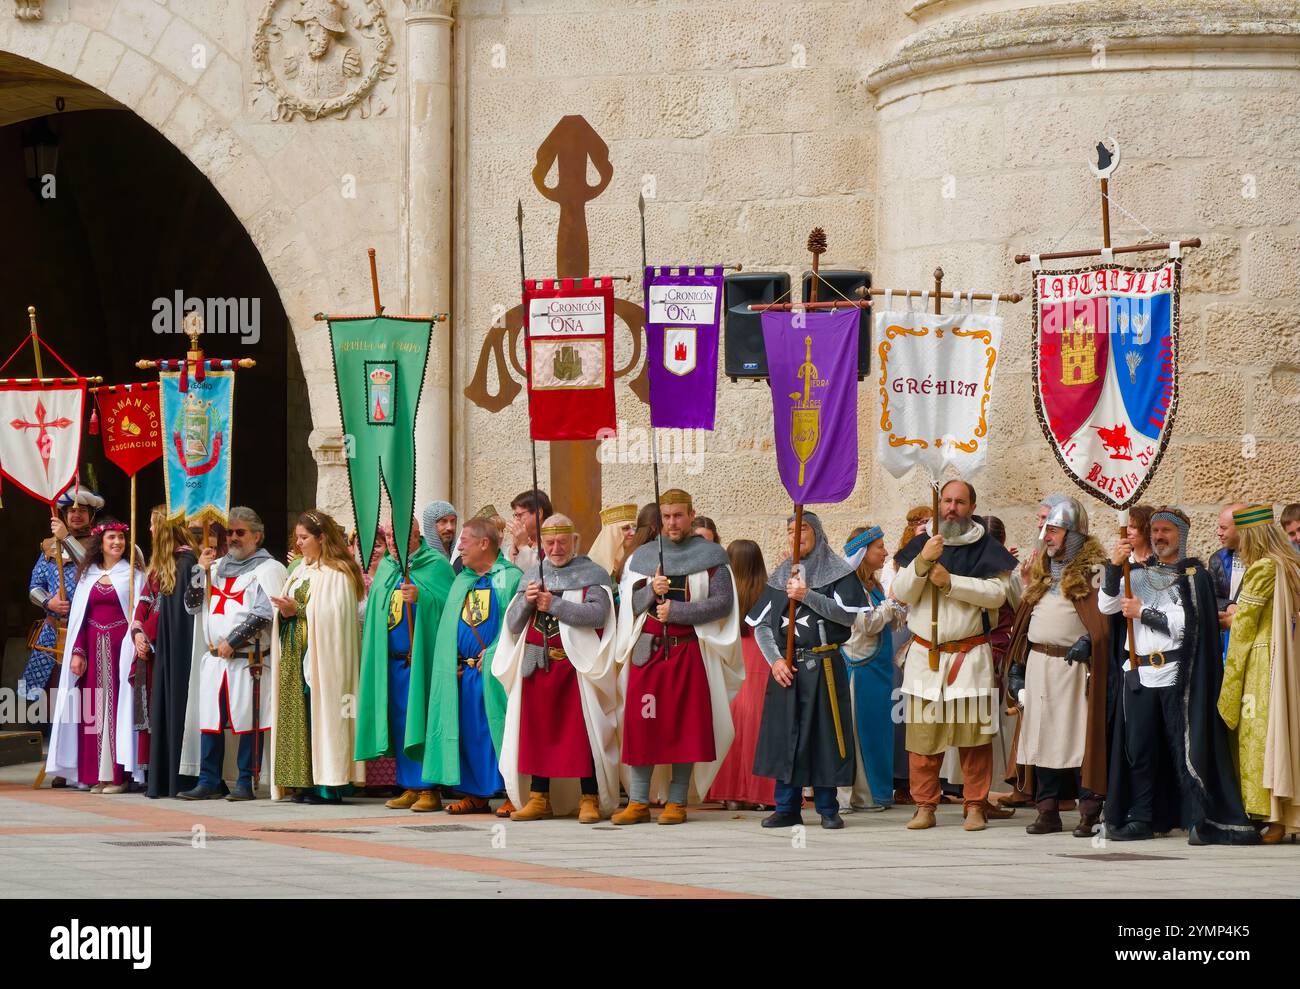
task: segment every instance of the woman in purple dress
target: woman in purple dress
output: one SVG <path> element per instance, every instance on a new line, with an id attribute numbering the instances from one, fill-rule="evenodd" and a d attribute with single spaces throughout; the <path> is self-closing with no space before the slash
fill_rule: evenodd
<path id="1" fill-rule="evenodd" d="M 142 777 L 135 742 L 134 698 L 128 679 L 135 652 L 126 636 L 132 589 L 138 597 L 143 587 L 143 575 L 138 568 L 133 575 L 125 556 L 128 526 L 107 518 L 93 528 L 91 542 L 80 570 L 71 610 L 46 771 L 77 781 L 79 789 L 118 794 L 126 789 L 126 776 Z"/>

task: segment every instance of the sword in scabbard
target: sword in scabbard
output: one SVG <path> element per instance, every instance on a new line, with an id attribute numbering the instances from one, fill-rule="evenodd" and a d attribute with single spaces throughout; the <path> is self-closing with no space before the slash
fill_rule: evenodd
<path id="1" fill-rule="evenodd" d="M 253 656 L 254 662 L 249 663 L 249 672 L 252 679 L 252 711 L 253 733 L 253 789 L 255 794 L 260 783 L 261 729 L 261 709 L 260 698 L 261 676 L 263 669 L 260 641 L 255 644 Z"/>
<path id="2" fill-rule="evenodd" d="M 832 661 L 832 652 L 827 649 L 825 622 L 818 619 L 818 631 L 822 649 L 826 650 L 823 654 L 823 669 L 826 679 L 828 695 L 840 758 L 842 761 L 847 755 L 846 744 L 838 704 L 838 694 L 834 678 L 834 669 Z"/>

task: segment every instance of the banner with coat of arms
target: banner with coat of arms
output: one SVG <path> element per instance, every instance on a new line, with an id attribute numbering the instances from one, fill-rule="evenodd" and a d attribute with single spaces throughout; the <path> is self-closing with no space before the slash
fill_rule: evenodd
<path id="1" fill-rule="evenodd" d="M 381 485 L 388 493 L 398 560 L 405 572 L 415 500 L 415 422 L 426 370 L 432 323 L 428 318 L 375 316 L 328 320 L 342 428 L 349 446 L 348 475 L 361 559 L 370 560 L 380 511 Z"/>
<path id="2" fill-rule="evenodd" d="M 1033 275 L 1033 386 L 1038 419 L 1049 444 L 1064 470 L 1083 490 L 1114 508 L 1124 509 L 1137 501 L 1152 478 L 1169 440 L 1178 398 L 1178 340 L 1181 261 L 1173 256 L 1153 268 L 1134 268 L 1111 263 L 1064 271 L 1036 271 Z"/>
<path id="3" fill-rule="evenodd" d="M 972 308 L 943 315 L 929 314 L 924 296 L 920 310 L 892 308 L 892 299 L 887 292 L 882 309 L 875 314 L 877 349 L 880 367 L 877 460 L 893 477 L 901 477 L 914 466 L 922 466 L 936 480 L 947 466 L 967 479 L 987 463 L 989 430 L 988 417 L 1003 328 L 1003 318 L 996 314 L 996 298 L 986 314 Z"/>
<path id="4" fill-rule="evenodd" d="M 169 518 L 186 520 L 195 525 L 214 523 L 224 526 L 228 524 L 235 374 L 234 370 L 209 370 L 202 376 L 188 376 L 182 383 L 182 371 L 162 369 L 160 376 L 162 439 L 166 501 Z"/>
<path id="5" fill-rule="evenodd" d="M 580 440 L 601 438 L 616 429 L 613 354 L 613 297 L 612 278 L 526 279 L 523 296 L 525 313 L 530 429 L 533 440 Z"/>
<path id="6" fill-rule="evenodd" d="M 50 504 L 75 481 L 79 457 L 82 425 L 87 386 L 85 380 L 64 384 L 32 382 L 22 383 L 14 379 L 4 379 L 0 384 L 0 469 L 7 479 L 35 498 Z"/>
<path id="7" fill-rule="evenodd" d="M 834 503 L 849 497 L 856 483 L 858 461 L 856 400 L 859 312 L 857 308 L 823 311 L 763 311 L 761 319 L 774 411 L 774 434 L 779 476 L 795 504 Z"/>
<path id="8" fill-rule="evenodd" d="M 651 426 L 659 428 L 695 428 L 712 430 L 715 425 L 717 364 L 724 269 L 720 267 L 679 267 L 675 275 L 672 268 L 647 266 L 644 276 L 647 354 Z"/>

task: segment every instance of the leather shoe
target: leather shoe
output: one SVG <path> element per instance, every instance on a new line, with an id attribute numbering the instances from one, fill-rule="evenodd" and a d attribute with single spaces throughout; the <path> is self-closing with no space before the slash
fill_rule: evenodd
<path id="1" fill-rule="evenodd" d="M 182 791 L 177 794 L 177 798 L 188 800 L 201 800 L 218 798 L 222 795 L 218 790 L 199 784 L 189 790 Z"/>
<path id="2" fill-rule="evenodd" d="M 802 825 L 802 815 L 798 812 L 781 813 L 775 812 L 762 819 L 761 824 L 762 828 L 782 828 Z"/>
<path id="3" fill-rule="evenodd" d="M 1053 811 L 1039 811 L 1037 819 L 1025 828 L 1027 834 L 1036 835 L 1058 833 L 1062 831 L 1063 827 L 1059 812 Z"/>
<path id="4" fill-rule="evenodd" d="M 975 805 L 970 807 L 965 816 L 965 821 L 963 825 L 964 830 L 972 832 L 986 830 L 987 824 L 984 809 L 981 805 Z"/>
<path id="5" fill-rule="evenodd" d="M 1091 814 L 1081 813 L 1079 823 L 1073 831 L 1073 836 L 1077 838 L 1088 838 L 1092 836 L 1096 833 L 1098 823 L 1100 818 L 1100 814 Z"/>
<path id="6" fill-rule="evenodd" d="M 1107 831 L 1105 838 L 1121 841 L 1153 839 L 1154 835 L 1149 824 L 1142 821 L 1130 821 L 1119 828 Z"/>
<path id="7" fill-rule="evenodd" d="M 226 797 L 227 801 L 249 801 L 255 799 L 255 795 L 250 784 L 241 782 L 237 782 Z"/>
<path id="8" fill-rule="evenodd" d="M 385 802 L 385 807 L 389 809 L 400 810 L 409 810 L 417 801 L 420 795 L 416 790 L 408 788 L 403 790 L 402 794 Z"/>
<path id="9" fill-rule="evenodd" d="M 933 808 L 918 806 L 913 817 L 905 827 L 910 830 L 919 830 L 932 828 L 936 826 L 935 812 Z"/>
<path id="10" fill-rule="evenodd" d="M 821 825 L 823 829 L 834 830 L 845 828 L 845 824 L 839 813 L 827 815 L 821 815 Z"/>

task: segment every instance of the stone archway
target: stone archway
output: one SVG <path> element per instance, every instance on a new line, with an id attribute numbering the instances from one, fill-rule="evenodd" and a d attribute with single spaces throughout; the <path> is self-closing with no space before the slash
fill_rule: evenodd
<path id="1" fill-rule="evenodd" d="M 70 365 L 114 383 L 146 378 L 133 364 L 138 357 L 180 354 L 185 338 L 158 333 L 158 299 L 233 299 L 248 319 L 244 336 L 212 336 L 206 344 L 213 355 L 256 358 L 258 368 L 239 373 L 234 437 L 241 448 L 232 475 L 232 498 L 255 506 L 267 520 L 269 549 L 282 552 L 291 514 L 316 502 L 316 472 L 306 442 L 312 421 L 307 386 L 278 287 L 248 229 L 212 182 L 150 123 L 103 92 L 46 66 L 0 51 L 0 214 L 5 217 L 6 261 L 0 268 L 0 338 L 15 344 L 27 330 L 26 306 L 36 305 L 44 334 Z M 26 604 L 26 572 L 45 524 L 45 509 L 15 492 L 0 513 L 0 538 L 17 550 L 21 563 L 0 576 L 6 637 L 22 638 L 34 613 Z M 111 513 L 125 518 L 129 504 L 127 479 L 104 460 L 98 439 L 84 438 L 82 464 L 92 464 Z M 30 182 L 25 168 L 27 147 L 37 144 L 58 148 L 51 178 Z M 151 468 L 139 476 L 137 506 L 142 521 L 162 495 L 161 473 Z M 23 349 L 11 369 L 20 375 L 32 373 L 32 357 Z M 9 684 L 17 674 L 10 656 L 2 681 Z M 137 539 L 147 551 L 147 534 Z"/>

